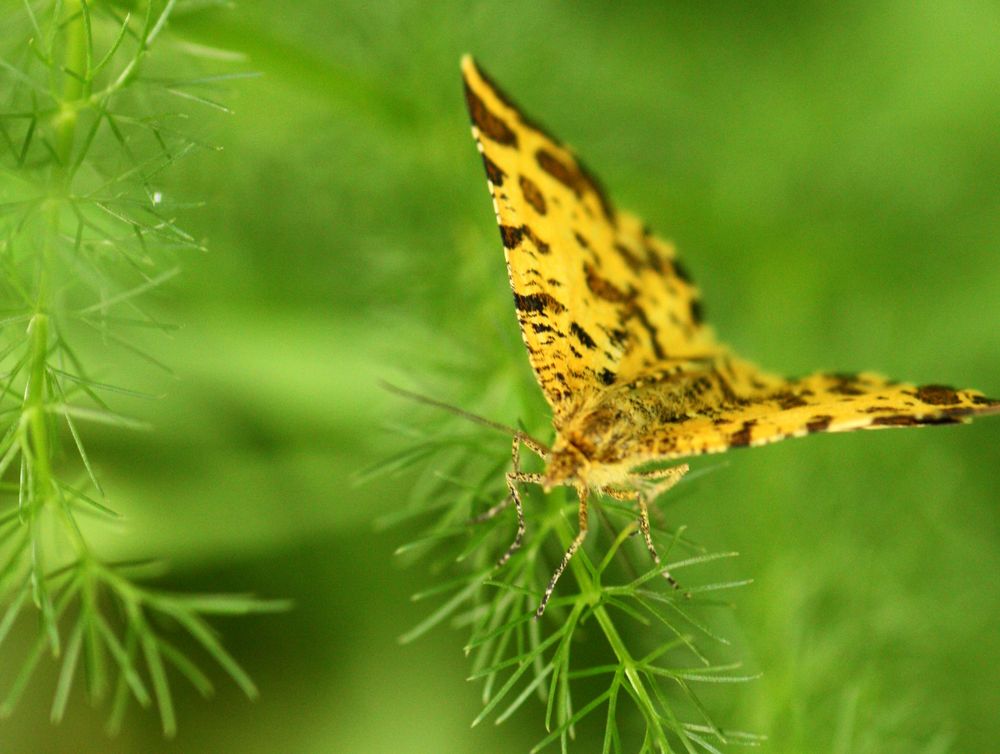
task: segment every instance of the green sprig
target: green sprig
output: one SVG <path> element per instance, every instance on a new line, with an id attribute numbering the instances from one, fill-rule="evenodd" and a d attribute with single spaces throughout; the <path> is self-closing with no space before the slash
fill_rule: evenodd
<path id="1" fill-rule="evenodd" d="M 434 558 L 434 571 L 446 577 L 414 596 L 414 600 L 438 602 L 425 618 L 399 638 L 410 643 L 443 623 L 471 631 L 464 649 L 472 664 L 469 679 L 481 684 L 483 708 L 472 723 L 506 722 L 534 698 L 543 706 L 546 733 L 532 751 L 538 752 L 558 745 L 561 751 L 719 752 L 734 746 L 758 745 L 762 737 L 720 726 L 700 687 L 749 683 L 758 677 L 742 670 L 713 612 L 728 606 L 717 598 L 722 591 L 746 585 L 750 580 L 722 578 L 695 583 L 699 572 L 737 553 L 707 553 L 678 530 L 653 527 L 666 567 L 685 582 L 682 592 L 674 591 L 651 563 L 639 536 L 635 510 L 616 501 L 592 496 L 592 514 L 601 523 L 572 561 L 541 621 L 533 618 L 540 596 L 557 559 L 574 537 L 576 499 L 559 489 L 546 496 L 534 487 L 524 490 L 528 532 L 523 545 L 501 569 L 493 565 L 512 539 L 512 514 L 477 523 L 472 520 L 504 496 L 503 475 L 511 460 L 494 434 L 473 430 L 459 418 L 444 415 L 405 430 L 410 445 L 380 466 L 362 472 L 366 480 L 377 474 L 417 474 L 415 493 L 405 508 L 387 513 L 383 524 L 421 526 L 422 534 L 399 547 L 397 553 Z M 577 741 L 583 721 L 603 717 L 604 733 L 599 741 Z M 684 495 L 687 478 L 670 495 Z M 497 368 L 496 380 L 510 371 Z M 596 563 L 588 553 L 600 553 Z"/>
<path id="2" fill-rule="evenodd" d="M 205 618 L 285 609 L 287 604 L 240 595 L 174 594 L 142 585 L 136 563 L 109 564 L 93 548 L 77 522 L 83 513 L 104 521 L 117 518 L 85 448 L 86 429 L 92 422 L 133 431 L 147 426 L 114 410 L 98 393 L 142 395 L 136 391 L 92 379 L 73 346 L 80 326 L 98 332 L 104 340 L 165 368 L 121 333 L 137 327 L 169 331 L 140 301 L 177 275 L 173 255 L 202 248 L 174 222 L 181 204 L 166 202 L 153 185 L 161 171 L 204 144 L 171 125 L 185 115 L 180 106 L 222 107 L 205 92 L 243 74 L 203 72 L 193 52 L 206 62 L 231 61 L 234 56 L 170 41 L 167 31 L 176 0 L 149 0 L 123 16 L 114 4 L 90 0 L 57 0 L 40 6 L 24 1 L 22 14 L 4 21 L 16 33 L 0 58 L 0 100 L 5 103 L 0 114 L 0 305 L 3 342 L 0 351 L 0 496 L 0 625 L 0 651 L 17 622 L 36 612 L 41 629 L 6 689 L 0 689 L 0 715 L 11 715 L 46 651 L 60 663 L 50 718 L 62 720 L 81 667 L 87 694 L 94 703 L 111 696 L 110 731 L 119 729 L 129 700 L 157 708 L 166 736 L 177 730 L 171 677 L 183 677 L 203 696 L 213 692 L 208 674 L 168 637 L 180 630 L 251 698 L 258 692 L 248 675 L 225 649 Z M 171 75 L 157 75 L 148 56 L 154 44 L 162 49 Z"/>

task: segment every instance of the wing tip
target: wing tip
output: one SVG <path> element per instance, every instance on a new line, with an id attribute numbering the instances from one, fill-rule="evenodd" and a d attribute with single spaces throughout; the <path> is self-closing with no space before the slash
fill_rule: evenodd
<path id="1" fill-rule="evenodd" d="M 1000 414 L 1000 399 L 991 398 L 981 395 L 973 397 L 973 401 L 976 405 L 973 415 L 974 417 Z"/>
<path id="2" fill-rule="evenodd" d="M 498 92 L 498 88 L 484 71 L 476 59 L 472 54 L 467 52 L 462 55 L 460 59 L 460 68 L 463 80 L 468 88 L 479 89 L 484 86 L 496 93 L 502 101 L 505 97 Z"/>

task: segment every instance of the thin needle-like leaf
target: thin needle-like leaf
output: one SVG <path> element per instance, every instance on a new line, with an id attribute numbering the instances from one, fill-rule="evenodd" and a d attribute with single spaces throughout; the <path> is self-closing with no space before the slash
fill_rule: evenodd
<path id="1" fill-rule="evenodd" d="M 230 676 L 244 692 L 248 698 L 255 699 L 258 695 L 258 689 L 249 676 L 230 654 L 225 650 L 206 624 L 202 620 L 182 609 L 173 608 L 165 610 L 189 632 Z"/>
<path id="2" fill-rule="evenodd" d="M 561 726 L 537 744 L 530 750 L 531 754 L 536 754 L 558 738 L 574 724 L 581 720 L 592 711 L 609 699 L 611 695 L 611 689 L 608 689 L 583 707 Z"/>
<path id="3" fill-rule="evenodd" d="M 78 619 L 68 638 L 51 711 L 50 717 L 53 722 L 59 722 L 63 718 L 73 680 L 75 675 L 84 633 L 85 623 L 83 619 Z"/>
<path id="4" fill-rule="evenodd" d="M 115 38 L 104 55 L 93 67 L 92 76 L 96 77 L 111 62 L 122 43 L 126 35 L 128 28 L 131 14 L 130 12 L 125 15 L 124 21 L 119 25 L 118 33 Z"/>
<path id="5" fill-rule="evenodd" d="M 473 579 L 470 584 L 455 595 L 443 605 L 409 631 L 400 636 L 398 640 L 401 644 L 410 643 L 424 634 L 449 616 L 478 589 L 481 587 L 477 579 Z M 480 578 L 489 572 L 485 571 L 480 574 Z"/>
<path id="6" fill-rule="evenodd" d="M 85 314 L 106 309 L 118 304 L 129 300 L 163 284 L 178 275 L 181 270 L 178 268 L 173 268 L 162 273 L 144 283 L 129 290 L 107 299 L 79 310 L 79 314 Z"/>
<path id="7" fill-rule="evenodd" d="M 140 642 L 146 661 L 160 715 L 163 734 L 169 738 L 174 736 L 176 732 L 176 719 L 170 687 L 162 661 L 156 639 L 145 627 L 140 625 L 139 632 Z"/>
<path id="8" fill-rule="evenodd" d="M 27 653 L 23 656 L 20 669 L 7 694 L 0 704 L 0 717 L 8 717 L 12 713 L 25 689 L 29 680 L 42 656 L 49 641 L 48 633 L 43 632 L 37 636 Z"/>
<path id="9" fill-rule="evenodd" d="M 190 660 L 179 650 L 171 645 L 161 638 L 158 643 L 161 655 L 174 665 L 204 697 L 210 697 L 214 692 L 214 688 L 208 677 Z"/>
<path id="10" fill-rule="evenodd" d="M 110 653 L 119 665 L 121 676 L 121 683 L 131 690 L 136 699 L 144 707 L 151 703 L 151 698 L 134 664 L 134 657 L 135 647 L 131 646 L 127 650 L 119 641 L 110 627 L 101 616 L 97 615 L 94 619 L 101 635 Z M 129 639 L 138 642 L 138 633 L 132 628 L 127 635 Z"/>

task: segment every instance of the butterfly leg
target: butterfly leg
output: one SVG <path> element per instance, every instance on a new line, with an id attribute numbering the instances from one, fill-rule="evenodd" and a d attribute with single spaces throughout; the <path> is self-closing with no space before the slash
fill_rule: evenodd
<path id="1" fill-rule="evenodd" d="M 509 492 L 506 497 L 498 503 L 495 504 L 487 510 L 469 519 L 468 522 L 471 525 L 479 524 L 492 519 L 497 515 L 508 507 L 513 501 L 513 497 Z"/>
<path id="2" fill-rule="evenodd" d="M 661 483 L 655 485 L 649 493 L 638 489 L 635 494 L 639 510 L 639 527 L 651 557 L 657 567 L 661 568 L 661 560 L 652 541 L 649 517 L 648 502 L 654 500 L 675 485 L 688 471 L 688 465 L 684 464 L 678 466 L 636 475 L 645 480 L 657 480 Z M 666 569 L 660 571 L 674 589 L 679 589 L 680 585 Z"/>
<path id="3" fill-rule="evenodd" d="M 537 475 L 529 475 L 525 477 L 519 470 L 519 449 L 518 444 L 522 443 L 531 450 L 544 459 L 548 458 L 549 451 L 545 446 L 524 433 L 519 432 L 515 434 L 512 450 L 512 460 L 517 482 L 538 483 Z M 515 500 L 513 492 L 509 492 L 505 498 L 485 511 L 469 519 L 467 523 L 474 525 L 490 520 L 504 510 Z"/>
<path id="4" fill-rule="evenodd" d="M 587 505 L 588 491 L 586 487 L 581 485 L 576 488 L 579 499 L 578 518 L 578 533 L 564 555 L 560 564 L 553 574 L 545 591 L 542 599 L 535 613 L 536 619 L 541 617 L 559 579 L 568 564 L 586 537 L 588 526 L 588 516 Z"/>
<path id="5" fill-rule="evenodd" d="M 547 447 L 529 435 L 523 432 L 517 432 L 514 438 L 515 444 L 522 443 L 538 456 L 544 460 L 548 459 L 550 452 Z"/>
<path id="6" fill-rule="evenodd" d="M 520 547 L 526 527 L 521 496 L 517 485 L 523 483 L 540 483 L 541 474 L 521 472 L 519 466 L 519 457 L 520 443 L 525 441 L 525 437 L 519 433 L 514 438 L 512 446 L 512 462 L 513 470 L 507 473 L 505 477 L 509 493 L 508 497 L 499 504 L 494 506 L 483 515 L 491 517 L 507 506 L 509 500 L 513 500 L 517 517 L 517 530 L 514 540 L 504 554 L 497 563 L 497 567 L 503 566 Z M 530 448 L 538 452 L 531 444 L 525 443 Z"/>
<path id="7" fill-rule="evenodd" d="M 665 480 L 666 485 L 659 485 L 654 489 L 653 498 L 657 497 L 667 491 L 679 481 L 689 470 L 689 464 L 682 464 L 672 467 L 654 470 L 646 472 L 634 473 L 633 476 L 646 481 L 656 481 Z"/>
<path id="8" fill-rule="evenodd" d="M 661 560 L 652 540 L 650 528 L 648 508 L 644 493 L 637 493 L 637 499 L 639 510 L 639 527 L 645 541 L 647 549 L 657 568 L 661 568 L 661 573 L 674 589 L 679 589 L 680 585 L 672 576 L 668 570 L 662 568 Z"/>

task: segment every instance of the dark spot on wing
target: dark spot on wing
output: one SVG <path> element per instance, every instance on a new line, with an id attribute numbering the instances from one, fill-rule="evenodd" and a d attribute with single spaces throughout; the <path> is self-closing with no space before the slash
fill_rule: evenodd
<path id="1" fill-rule="evenodd" d="M 618 303 L 626 301 L 628 297 L 611 282 L 597 273 L 589 264 L 585 263 L 584 268 L 586 279 L 586 283 L 590 291 L 599 298 L 614 303 Z"/>
<path id="2" fill-rule="evenodd" d="M 994 406 L 1000 406 L 1000 400 L 994 400 L 982 395 L 973 395 L 971 398 L 972 402 L 977 405 Z"/>
<path id="3" fill-rule="evenodd" d="M 520 109 L 495 81 L 481 68 L 477 62 L 473 61 L 473 64 L 478 74 L 494 93 L 496 97 L 509 107 L 520 112 Z"/>
<path id="4" fill-rule="evenodd" d="M 956 424 L 962 423 L 962 419 L 955 416 L 946 415 L 942 416 L 930 416 L 916 417 L 908 415 L 877 416 L 872 422 L 872 426 L 904 427 L 911 426 L 939 425 Z"/>
<path id="5" fill-rule="evenodd" d="M 573 335 L 588 349 L 592 349 L 596 348 L 596 342 L 591 337 L 576 321 L 571 323 L 570 330 Z"/>
<path id="6" fill-rule="evenodd" d="M 511 249 L 515 248 L 520 244 L 523 234 L 522 228 L 513 226 L 504 225 L 500 225 L 499 229 L 502 239 L 503 244 L 506 249 Z"/>
<path id="7" fill-rule="evenodd" d="M 590 249 L 590 245 L 586 238 L 583 235 L 576 231 L 574 231 L 574 236 L 578 244 L 585 249 Z"/>
<path id="8" fill-rule="evenodd" d="M 956 390 L 948 386 L 932 384 L 918 387 L 916 397 L 923 402 L 932 405 L 953 405 L 961 403 L 961 399 Z"/>
<path id="9" fill-rule="evenodd" d="M 600 182 L 581 160 L 577 158 L 578 169 L 581 176 L 596 196 L 601 206 L 602 211 L 605 216 L 613 225 L 617 225 L 614 215 L 614 209 L 606 194 Z"/>
<path id="10" fill-rule="evenodd" d="M 889 415 L 891 416 L 876 417 L 872 422 L 872 426 L 917 426 L 921 424 L 915 417 L 908 415 Z"/>
<path id="11" fill-rule="evenodd" d="M 658 341 L 658 335 L 657 328 L 651 324 L 646 314 L 641 306 L 633 305 L 630 312 L 638 318 L 643 328 L 648 332 L 651 343 L 651 346 L 657 359 L 662 360 L 666 357 Z"/>
<path id="12" fill-rule="evenodd" d="M 748 420 L 743 422 L 741 429 L 731 434 L 729 438 L 729 442 L 732 447 L 743 447 L 747 446 L 751 443 L 752 427 L 756 424 L 756 420 Z"/>
<path id="13" fill-rule="evenodd" d="M 808 402 L 803 398 L 801 394 L 786 391 L 773 395 L 772 399 L 777 401 L 781 409 L 786 410 L 800 407 L 808 405 Z M 762 383 L 759 387 L 765 387 Z"/>
<path id="14" fill-rule="evenodd" d="M 833 417 L 829 415 L 818 415 L 813 417 L 807 422 L 806 426 L 807 430 L 811 433 L 821 432 L 827 430 L 832 422 Z"/>
<path id="15" fill-rule="evenodd" d="M 634 274 L 638 275 L 644 266 L 642 262 L 634 253 L 621 243 L 615 242 L 614 247 L 615 251 L 619 254 L 625 263 Z"/>
<path id="16" fill-rule="evenodd" d="M 488 109 L 482 100 L 466 83 L 465 88 L 465 97 L 471 120 L 482 135 L 500 144 L 514 146 L 518 145 L 517 135 L 510 128 L 505 121 Z"/>
<path id="17" fill-rule="evenodd" d="M 506 175 L 503 170 L 484 154 L 482 157 L 487 177 L 494 187 L 502 187 Z"/>
<path id="18" fill-rule="evenodd" d="M 828 375 L 829 378 L 836 381 L 829 389 L 832 393 L 848 396 L 855 396 L 864 395 L 866 391 L 857 387 L 859 379 L 857 374 L 849 373 L 833 373 Z"/>
<path id="19" fill-rule="evenodd" d="M 663 262 L 659 255 L 651 246 L 647 245 L 645 248 L 648 265 L 657 272 L 662 274 L 664 269 Z"/>
<path id="20" fill-rule="evenodd" d="M 540 188 L 535 183 L 522 174 L 519 179 L 520 187 L 525 200 L 538 214 L 545 215 L 547 211 L 547 207 L 545 198 Z"/>
<path id="21" fill-rule="evenodd" d="M 606 218 L 614 224 L 615 223 L 613 210 L 602 189 L 596 180 L 578 161 L 565 161 L 543 148 L 536 151 L 535 158 L 538 165 L 541 169 L 568 188 L 580 199 L 589 191 L 596 197 Z M 584 204 L 583 209 L 589 212 L 589 207 Z"/>
<path id="22" fill-rule="evenodd" d="M 830 388 L 831 392 L 845 396 L 857 396 L 864 395 L 866 392 L 854 386 L 845 383 L 841 383 Z"/>
<path id="23" fill-rule="evenodd" d="M 675 272 L 678 278 L 690 284 L 692 280 L 686 268 L 678 259 L 673 259 L 672 264 Z"/>
<path id="24" fill-rule="evenodd" d="M 616 374 L 608 369 L 609 368 L 604 368 L 597 376 L 603 384 L 609 386 L 615 382 Z"/>
<path id="25" fill-rule="evenodd" d="M 529 226 L 525 225 L 522 228 L 523 233 L 533 244 L 539 253 L 547 256 L 550 252 L 550 246 L 536 235 Z"/>
<path id="26" fill-rule="evenodd" d="M 696 325 L 701 325 L 704 320 L 704 312 L 702 302 L 696 298 L 692 298 L 690 302 L 690 315 L 692 322 Z"/>
<path id="27" fill-rule="evenodd" d="M 533 322 L 531 325 L 534 332 L 537 333 L 554 332 L 554 328 L 549 325 L 542 323 Z"/>
<path id="28" fill-rule="evenodd" d="M 565 307 L 550 295 L 546 293 L 538 293 L 523 295 L 515 293 L 514 297 L 516 309 L 523 312 L 542 312 L 548 309 L 557 313 L 565 311 Z"/>
<path id="29" fill-rule="evenodd" d="M 545 149 L 538 149 L 535 155 L 536 161 L 540 168 L 572 191 L 578 196 L 582 193 L 580 185 L 580 176 L 578 172 Z"/>
<path id="30" fill-rule="evenodd" d="M 476 63 L 476 69 L 482 79 L 492 90 L 495 96 L 511 109 L 517 111 L 519 120 L 525 125 L 543 135 L 554 143 L 561 144 L 561 141 L 557 138 L 543 126 L 529 116 L 525 114 L 520 106 L 516 104 L 510 96 Z"/>

